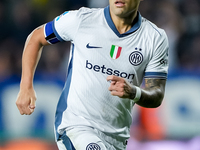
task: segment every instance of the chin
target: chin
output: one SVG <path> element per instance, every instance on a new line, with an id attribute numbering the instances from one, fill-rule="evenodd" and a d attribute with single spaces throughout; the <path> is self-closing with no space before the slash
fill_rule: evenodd
<path id="1" fill-rule="evenodd" d="M 125 14 L 125 12 L 123 8 L 117 8 L 117 10 L 115 10 L 115 15 L 117 16 L 121 16 L 122 18 Z"/>

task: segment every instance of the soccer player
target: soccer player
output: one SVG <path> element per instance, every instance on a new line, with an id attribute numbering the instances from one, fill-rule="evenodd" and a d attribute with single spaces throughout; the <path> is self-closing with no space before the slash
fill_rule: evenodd
<path id="1" fill-rule="evenodd" d="M 25 44 L 22 60 L 22 75 L 19 94 L 16 103 L 19 110 L 22 115 L 28 115 L 32 114 L 35 108 L 36 97 L 33 85 L 33 80 L 34 74 L 43 46 L 64 41 L 71 41 L 71 57 L 68 69 L 67 77 L 65 86 L 59 100 L 55 117 L 55 131 L 57 143 L 59 150 L 69 150 L 73 149 L 80 150 L 125 150 L 126 146 L 132 120 L 131 111 L 135 103 L 143 107 L 154 108 L 160 106 L 164 96 L 165 86 L 167 76 L 168 64 L 168 40 L 164 31 L 146 19 L 142 17 L 138 10 L 140 0 L 109 0 L 109 7 L 98 9 L 80 8 L 79 10 L 67 11 L 50 22 L 37 28 L 29 35 Z M 145 77 L 145 87 L 142 89 L 139 87 Z"/>

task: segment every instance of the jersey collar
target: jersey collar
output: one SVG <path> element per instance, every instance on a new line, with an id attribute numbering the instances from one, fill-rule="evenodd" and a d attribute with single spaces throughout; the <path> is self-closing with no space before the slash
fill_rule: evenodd
<path id="1" fill-rule="evenodd" d="M 125 33 L 121 34 L 119 33 L 114 24 L 111 18 L 110 13 L 109 7 L 108 5 L 105 9 L 104 7 L 104 12 L 105 18 L 109 26 L 118 37 L 123 37 L 128 35 L 136 31 L 141 25 L 142 18 L 139 12 L 138 11 L 137 16 L 133 22 L 133 25 L 131 29 Z"/>

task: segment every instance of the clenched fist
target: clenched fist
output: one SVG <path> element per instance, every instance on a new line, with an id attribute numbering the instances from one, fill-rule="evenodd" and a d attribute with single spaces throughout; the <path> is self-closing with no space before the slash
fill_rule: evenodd
<path id="1" fill-rule="evenodd" d="M 36 94 L 33 88 L 29 89 L 20 89 L 16 102 L 16 104 L 19 110 L 21 115 L 31 115 L 33 113 L 36 106 L 35 104 L 36 102 Z"/>
<path id="2" fill-rule="evenodd" d="M 134 86 L 132 86 L 126 79 L 116 76 L 112 75 L 107 77 L 107 81 L 111 81 L 111 83 L 109 89 L 109 90 L 113 96 L 117 96 L 121 98 L 125 98 L 134 99 L 136 92 L 136 90 Z"/>

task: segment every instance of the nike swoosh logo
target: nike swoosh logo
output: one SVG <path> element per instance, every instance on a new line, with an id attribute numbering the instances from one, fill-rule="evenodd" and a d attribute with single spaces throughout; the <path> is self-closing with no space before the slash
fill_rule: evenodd
<path id="1" fill-rule="evenodd" d="M 93 48 L 101 48 L 103 47 L 98 47 L 89 45 L 89 42 L 86 46 L 86 48 L 92 49 Z"/>

